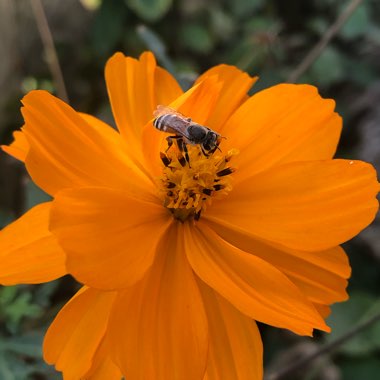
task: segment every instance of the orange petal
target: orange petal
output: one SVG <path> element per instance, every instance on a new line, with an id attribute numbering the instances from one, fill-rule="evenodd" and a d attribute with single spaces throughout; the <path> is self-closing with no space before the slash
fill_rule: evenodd
<path id="1" fill-rule="evenodd" d="M 293 249 L 309 251 L 321 251 L 338 245 L 350 239 L 372 222 L 378 209 L 377 193 L 379 184 L 376 179 L 376 173 L 372 166 L 361 161 L 337 160 L 323 161 L 290 163 L 269 170 L 252 177 L 236 185 L 227 198 L 214 202 L 204 215 L 208 219 L 232 229 L 252 236 L 279 243 Z"/>
<path id="2" fill-rule="evenodd" d="M 66 266 L 69 273 L 73 275 L 78 281 L 95 288 L 102 289 L 115 289 L 130 286 L 140 279 L 153 262 L 157 244 L 164 232 L 173 220 L 168 211 L 161 205 L 141 201 L 130 197 L 123 191 L 102 188 L 83 188 L 62 191 L 58 193 L 53 203 L 50 228 L 67 254 Z"/>
<path id="3" fill-rule="evenodd" d="M 142 281 L 127 290 L 120 292 L 115 304 L 110 321 L 110 345 L 114 350 L 114 359 L 125 375 L 131 379 L 178 380 L 178 379 L 195 380 L 202 379 L 205 371 L 208 344 L 207 321 L 200 293 L 192 271 L 177 239 L 179 232 L 174 224 L 162 242 L 154 264 Z"/>
<path id="4" fill-rule="evenodd" d="M 48 230 L 48 224 L 51 206 L 51 202 L 37 205 L 20 218 L 3 229 L 0 233 L 0 283 L 4 285 L 11 285 L 21 283 L 39 283 L 51 281 L 66 274 L 65 262 L 65 256 L 56 239 Z"/>
<path id="5" fill-rule="evenodd" d="M 208 321 L 209 331 L 209 350 L 205 380 L 218 380 L 222 379 L 235 380 L 262 380 L 263 374 L 263 349 L 260 334 L 256 324 L 253 320 L 241 313 L 228 302 L 205 284 L 199 281 L 199 285 L 204 303 Z"/>
<path id="6" fill-rule="evenodd" d="M 242 251 L 224 241 L 203 222 L 198 222 L 197 227 L 192 228 L 185 224 L 185 250 L 190 264 L 199 277 L 244 314 L 254 319 L 277 327 L 286 328 L 302 335 L 311 335 L 314 327 L 328 332 L 329 329 L 311 303 L 288 278 L 277 269 L 260 258 Z"/>
<path id="7" fill-rule="evenodd" d="M 213 107 L 210 116 L 204 124 L 215 130 L 223 131 L 222 126 L 236 109 L 248 98 L 247 93 L 252 86 L 257 81 L 258 77 L 251 77 L 246 73 L 233 66 L 222 64 L 210 69 L 200 76 L 195 83 L 196 84 L 200 83 L 207 78 L 216 76 L 222 84 L 220 95 L 216 103 Z"/>
<path id="8" fill-rule="evenodd" d="M 15 131 L 13 135 L 14 140 L 9 146 L 3 145 L 1 147 L 4 151 L 20 161 L 24 162 L 27 154 L 29 150 L 29 144 L 23 132 L 21 131 Z"/>
<path id="9" fill-rule="evenodd" d="M 88 372 L 82 377 L 87 380 L 119 380 L 122 378 L 122 374 L 120 370 L 116 365 L 111 359 L 110 355 L 110 351 L 109 340 L 103 337 L 103 339 L 94 355 L 92 362 L 92 365 Z"/>
<path id="10" fill-rule="evenodd" d="M 325 251 L 311 252 L 299 251 L 281 246 L 277 246 L 261 241 L 250 236 L 236 231 L 215 223 L 209 222 L 207 223 L 220 236 L 229 243 L 244 251 L 252 254 L 266 261 L 278 269 L 288 277 L 301 291 L 308 299 L 314 303 L 329 304 L 346 300 L 347 296 L 346 290 L 347 284 L 347 279 L 350 275 L 351 271 L 347 256 L 341 247 L 335 247 Z"/>
<path id="11" fill-rule="evenodd" d="M 144 59 L 138 60 L 130 57 L 126 57 L 121 53 L 115 53 L 108 61 L 105 68 L 105 75 L 110 102 L 112 107 L 113 113 L 118 129 L 127 142 L 134 143 L 138 143 L 142 128 L 152 117 L 154 108 L 154 75 L 156 64 L 154 56 L 150 53 L 144 55 Z"/>
<path id="12" fill-rule="evenodd" d="M 175 99 L 182 95 L 183 91 L 173 76 L 167 71 L 158 66 L 157 66 L 155 70 L 155 105 L 167 105 L 171 103 Z"/>
<path id="13" fill-rule="evenodd" d="M 63 308 L 58 314 L 46 333 L 43 346 L 44 360 L 50 364 L 54 364 L 56 369 L 63 372 L 64 380 L 77 380 L 83 378 L 83 375 L 91 368 L 94 357 L 102 341 L 106 331 L 110 311 L 116 295 L 116 292 L 103 292 L 89 288 L 82 288 Z"/>
<path id="14" fill-rule="evenodd" d="M 216 76 L 204 78 L 205 80 L 193 87 L 169 104 L 170 108 L 177 110 L 200 124 L 204 124 L 210 115 L 220 95 L 222 84 Z M 155 129 L 151 121 L 144 127 L 143 136 L 143 149 L 146 166 L 150 168 L 149 171 L 154 176 L 159 176 L 162 171 L 162 163 L 160 159 L 160 153 L 166 150 L 167 146 L 166 137 L 169 135 Z"/>
<path id="15" fill-rule="evenodd" d="M 236 179 L 239 180 L 265 170 L 275 165 L 296 161 L 322 160 L 332 158 L 336 150 L 342 127 L 342 121 L 339 115 L 334 112 L 335 102 L 330 99 L 324 99 L 320 97 L 315 87 L 308 85 L 281 84 L 262 91 L 254 95 L 239 108 L 228 121 L 222 131 L 227 140 L 222 143 L 227 145 L 226 150 L 232 147 L 240 149 L 240 153 L 236 160 L 239 170 L 236 174 Z"/>
<path id="16" fill-rule="evenodd" d="M 119 134 L 110 127 L 100 121 L 94 126 L 86 121 L 83 117 L 66 104 L 45 91 L 33 91 L 24 97 L 23 102 L 24 106 L 22 110 L 26 123 L 23 131 L 31 147 L 26 158 L 26 166 L 34 181 L 49 194 L 53 194 L 64 188 L 83 186 L 110 186 L 126 189 L 132 193 L 143 194 L 147 197 L 151 197 L 149 191 L 154 192 L 152 182 L 134 166 L 125 152 L 125 145 Z"/>
<path id="17" fill-rule="evenodd" d="M 177 97 L 181 95 L 182 91 L 175 79 L 167 72 L 163 69 L 156 66 L 155 58 L 152 53 L 148 52 L 142 54 L 139 60 L 130 57 L 126 57 L 121 53 L 117 53 L 107 61 L 105 72 L 108 92 L 115 120 L 120 132 L 128 144 L 129 149 L 135 153 L 136 156 L 139 152 L 142 131 L 147 122 L 153 118 L 153 112 L 158 104 L 167 104 Z"/>
<path id="18" fill-rule="evenodd" d="M 314 306 L 319 313 L 322 317 L 322 318 L 326 319 L 331 313 L 331 308 L 328 306 L 322 304 L 314 303 L 313 304 Z"/>
<path id="19" fill-rule="evenodd" d="M 205 78 L 202 82 L 201 82 L 191 88 L 186 92 L 169 104 L 170 107 L 180 112 L 184 115 L 192 118 L 196 122 L 202 125 L 206 124 L 207 121 L 213 111 L 213 109 L 221 95 L 223 84 L 216 75 Z"/>

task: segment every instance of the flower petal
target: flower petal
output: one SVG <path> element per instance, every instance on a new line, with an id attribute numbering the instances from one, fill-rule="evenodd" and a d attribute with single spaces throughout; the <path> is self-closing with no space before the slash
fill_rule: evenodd
<path id="1" fill-rule="evenodd" d="M 340 116 L 334 112 L 335 101 L 321 98 L 315 87 L 307 85 L 281 84 L 262 91 L 254 95 L 235 112 L 222 129 L 222 133 L 228 139 L 222 144 L 228 147 L 224 149 L 238 148 L 240 153 L 236 160 L 239 170 L 236 174 L 236 180 L 240 180 L 246 177 L 265 170 L 275 165 L 296 161 L 324 160 L 332 158 L 336 150 L 342 127 L 342 121 Z"/>
<path id="2" fill-rule="evenodd" d="M 223 84 L 216 75 L 205 78 L 202 82 L 201 82 L 191 88 L 186 92 L 169 104 L 170 107 L 180 112 L 184 115 L 192 118 L 196 122 L 202 125 L 206 123 L 219 99 L 221 95 Z"/>
<path id="3" fill-rule="evenodd" d="M 44 360 L 50 364 L 54 364 L 56 369 L 63 372 L 64 380 L 77 380 L 83 378 L 83 375 L 91 368 L 94 356 L 105 335 L 110 311 L 116 295 L 116 292 L 103 292 L 93 289 L 84 287 L 68 302 L 58 314 L 46 333 L 43 346 Z"/>
<path id="4" fill-rule="evenodd" d="M 208 219 L 235 230 L 298 250 L 311 251 L 321 251 L 338 245 L 350 239 L 361 231 L 373 220 L 378 209 L 378 202 L 376 198 L 379 188 L 375 171 L 371 165 L 359 161 L 339 160 L 290 163 L 266 171 L 237 184 L 226 199 L 214 202 L 204 215 Z"/>
<path id="5" fill-rule="evenodd" d="M 17 159 L 23 162 L 24 162 L 27 154 L 29 150 L 29 144 L 24 134 L 20 131 L 15 131 L 13 134 L 14 141 L 8 146 L 6 145 L 2 145 L 1 148 L 7 153 Z"/>
<path id="6" fill-rule="evenodd" d="M 162 104 L 166 105 L 174 99 L 181 95 L 182 91 L 175 79 L 165 70 L 156 66 L 155 58 L 152 53 L 146 52 L 140 56 L 139 60 L 130 57 L 126 57 L 121 53 L 117 53 L 109 59 L 106 65 L 105 74 L 108 92 L 115 120 L 121 135 L 125 138 L 129 148 L 137 154 L 140 148 L 142 131 L 147 122 L 153 118 L 153 112 L 158 104 Z"/>
<path id="7" fill-rule="evenodd" d="M 237 108 L 248 98 L 247 93 L 252 86 L 257 81 L 258 77 L 251 77 L 246 73 L 233 66 L 222 64 L 209 69 L 195 81 L 195 85 L 202 82 L 207 78 L 216 76 L 221 83 L 223 84 L 220 93 L 220 95 L 216 103 L 213 107 L 210 116 L 204 124 L 215 130 L 221 130 L 223 125 Z"/>
<path id="8" fill-rule="evenodd" d="M 92 287 L 100 289 L 114 289 L 127 287 L 133 284 L 141 278 L 153 262 L 158 242 L 173 219 L 164 207 L 158 204 L 144 202 L 130 197 L 124 192 L 117 190 L 102 188 L 83 188 L 63 191 L 57 194 L 52 210 L 50 228 L 67 254 L 66 266 L 69 273 L 73 275 L 78 281 Z"/>
<path id="9" fill-rule="evenodd" d="M 160 105 L 158 104 L 165 105 L 170 104 L 173 100 L 181 96 L 183 91 L 176 80 L 169 72 L 162 68 L 156 65 L 155 74 L 155 104 Z"/>
<path id="10" fill-rule="evenodd" d="M 128 189 L 132 193 L 143 194 L 154 191 L 151 181 L 136 168 L 125 153 L 125 144 L 117 132 L 99 121 L 95 127 L 90 124 L 79 114 L 66 104 L 45 91 L 33 91 L 24 97 L 23 102 L 24 106 L 22 110 L 26 122 L 23 132 L 31 147 L 24 162 L 35 183 L 52 195 L 64 188 L 84 186 L 112 186 L 118 188 Z"/>
<path id="11" fill-rule="evenodd" d="M 120 292 L 115 304 L 110 321 L 110 345 L 114 350 L 114 360 L 128 377 L 133 379 L 176 380 L 180 379 L 193 380 L 202 379 L 205 371 L 208 344 L 207 321 L 200 293 L 192 271 L 177 239 L 178 235 L 177 226 L 173 225 L 162 242 L 153 266 L 142 281 L 127 290 Z"/>
<path id="12" fill-rule="evenodd" d="M 89 380 L 121 380 L 122 374 L 120 370 L 112 360 L 110 356 L 110 350 L 109 341 L 107 336 L 103 339 L 94 355 L 91 367 L 83 377 L 84 379 Z"/>
<path id="13" fill-rule="evenodd" d="M 260 258 L 242 251 L 223 240 L 203 222 L 198 222 L 197 227 L 193 228 L 185 224 L 185 251 L 192 267 L 199 277 L 244 314 L 254 319 L 277 327 L 286 328 L 302 335 L 311 335 L 314 327 L 328 332 L 329 329 L 311 303 L 288 278 L 277 269 Z"/>
<path id="14" fill-rule="evenodd" d="M 39 283 L 51 281 L 66 274 L 65 262 L 65 256 L 56 239 L 48 230 L 48 223 L 51 206 L 51 202 L 47 202 L 34 207 L 17 220 L 6 227 L 0 233 L 0 283 L 3 285 L 10 285 L 22 283 Z"/>
<path id="15" fill-rule="evenodd" d="M 263 372 L 263 349 L 260 334 L 256 324 L 253 320 L 241 313 L 228 302 L 205 284 L 199 281 L 199 285 L 204 303 L 208 321 L 209 331 L 209 349 L 206 373 L 205 379 L 210 380 L 262 380 Z"/>
<path id="16" fill-rule="evenodd" d="M 338 246 L 324 251 L 311 252 L 299 251 L 282 246 L 270 244 L 247 235 L 218 224 L 207 221 L 208 225 L 220 236 L 229 243 L 244 251 L 259 257 L 274 266 L 287 276 L 301 291 L 308 299 L 314 303 L 329 304 L 346 300 L 347 296 L 346 290 L 347 284 L 347 279 L 350 275 L 351 271 L 347 256 L 342 248 Z"/>
<path id="17" fill-rule="evenodd" d="M 170 103 L 168 106 L 191 118 L 200 124 L 204 124 L 210 115 L 214 106 L 218 100 L 222 86 L 222 82 L 220 82 L 216 76 L 206 78 L 200 83 L 193 87 Z M 155 129 L 151 121 L 144 127 L 143 136 L 143 156 L 145 160 L 145 165 L 150 168 L 149 171 L 153 177 L 159 176 L 162 171 L 162 163 L 160 159 L 160 153 L 166 150 L 167 146 L 166 137 L 169 135 Z"/>

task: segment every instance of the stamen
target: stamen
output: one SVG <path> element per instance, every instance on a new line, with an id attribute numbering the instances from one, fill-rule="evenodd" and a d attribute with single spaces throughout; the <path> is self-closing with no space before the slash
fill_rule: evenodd
<path id="1" fill-rule="evenodd" d="M 218 177 L 222 177 L 233 173 L 234 171 L 234 169 L 229 167 L 227 168 L 226 168 L 216 173 L 216 174 Z"/>
<path id="2" fill-rule="evenodd" d="M 186 144 L 185 148 L 185 152 L 178 149 L 177 143 L 169 146 L 165 153 L 161 152 L 160 156 L 163 166 L 162 165 L 163 174 L 159 181 L 159 187 L 165 208 L 168 208 L 175 218 L 183 222 L 187 220 L 198 221 L 205 209 L 212 203 L 212 199 L 219 199 L 227 195 L 232 188 L 232 178 L 230 175 L 236 170 L 230 166 L 226 166 L 234 156 L 238 155 L 238 150 L 232 149 L 225 154 L 218 150 L 205 156 L 200 145 L 194 145 Z"/>
<path id="3" fill-rule="evenodd" d="M 168 158 L 166 154 L 162 152 L 160 152 L 160 157 L 164 165 L 167 167 L 169 166 L 172 160 Z"/>

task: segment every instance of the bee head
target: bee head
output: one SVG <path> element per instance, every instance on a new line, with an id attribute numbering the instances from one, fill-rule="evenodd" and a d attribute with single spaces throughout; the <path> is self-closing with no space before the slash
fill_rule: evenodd
<path id="1" fill-rule="evenodd" d="M 221 141 L 221 136 L 217 133 L 213 131 L 209 130 L 206 137 L 204 142 L 203 145 L 204 148 L 211 153 L 213 153 L 218 147 Z"/>

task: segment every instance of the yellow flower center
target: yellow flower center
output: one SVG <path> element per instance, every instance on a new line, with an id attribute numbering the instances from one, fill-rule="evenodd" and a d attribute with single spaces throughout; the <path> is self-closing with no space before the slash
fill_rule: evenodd
<path id="1" fill-rule="evenodd" d="M 160 182 L 159 191 L 164 201 L 164 206 L 168 208 L 175 218 L 183 222 L 188 219 L 199 220 L 201 213 L 211 202 L 212 198 L 220 198 L 226 195 L 232 188 L 232 181 L 231 174 L 236 170 L 230 164 L 231 159 L 238 154 L 237 150 L 233 149 L 224 154 L 218 150 L 206 157 L 199 145 L 187 145 L 188 161 L 184 153 L 179 151 L 175 144 L 164 153 L 160 153 L 163 166 L 163 175 L 159 180 Z"/>

